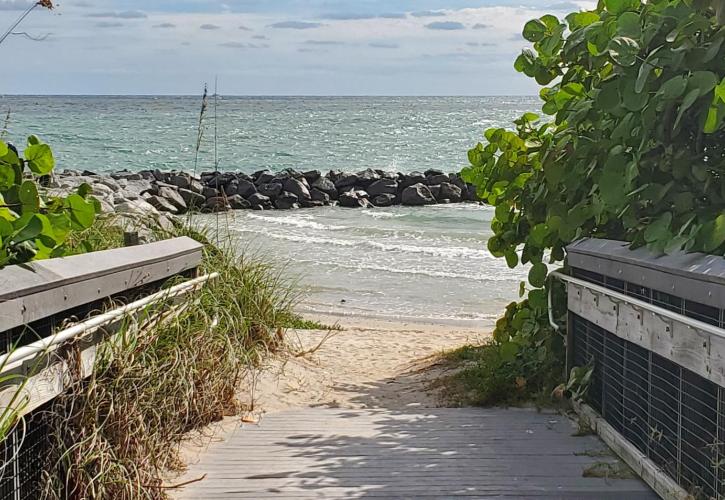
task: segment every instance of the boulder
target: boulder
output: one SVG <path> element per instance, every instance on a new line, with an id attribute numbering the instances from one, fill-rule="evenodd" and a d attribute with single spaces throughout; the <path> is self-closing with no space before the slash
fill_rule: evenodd
<path id="1" fill-rule="evenodd" d="M 92 188 L 92 194 L 99 196 L 105 196 L 113 194 L 114 190 L 113 190 L 105 184 L 101 183 L 96 183 L 91 186 Z"/>
<path id="2" fill-rule="evenodd" d="M 303 173 L 304 178 L 306 179 L 309 184 L 311 184 L 322 176 L 322 175 L 321 171 L 317 170 L 311 170 Z"/>
<path id="3" fill-rule="evenodd" d="M 458 203 L 462 201 L 462 190 L 457 186 L 451 183 L 447 182 L 440 183 L 440 190 L 439 194 L 436 198 L 440 200 L 445 199 L 449 200 L 453 203 Z"/>
<path id="4" fill-rule="evenodd" d="M 204 204 L 206 200 L 204 196 L 191 190 L 187 189 L 179 188 L 178 192 L 181 196 L 189 209 L 197 209 L 201 208 Z"/>
<path id="5" fill-rule="evenodd" d="M 178 212 L 183 212 L 187 210 L 187 206 L 183 198 L 178 191 L 170 187 L 162 186 L 157 189 L 157 195 L 164 198 L 169 201 L 172 205 L 176 207 Z"/>
<path id="6" fill-rule="evenodd" d="M 339 191 L 345 189 L 343 188 L 352 187 L 356 185 L 358 181 L 358 177 L 356 174 L 348 173 L 343 173 L 338 176 L 337 181 L 334 181 L 335 188 Z"/>
<path id="7" fill-rule="evenodd" d="M 310 191 L 312 201 L 321 202 L 325 205 L 329 205 L 330 201 L 330 196 L 326 193 L 318 189 L 313 187 Z"/>
<path id="8" fill-rule="evenodd" d="M 402 192 L 401 200 L 403 205 L 414 206 L 420 206 L 424 205 L 435 204 L 436 200 L 428 187 L 422 183 L 417 183 L 413 185 L 406 187 Z"/>
<path id="9" fill-rule="evenodd" d="M 372 198 L 372 202 L 374 206 L 381 207 L 390 207 L 395 203 L 396 195 L 388 193 L 384 193 L 376 196 Z"/>
<path id="10" fill-rule="evenodd" d="M 311 200 L 311 196 L 307 182 L 303 177 L 301 180 L 293 177 L 289 177 L 285 182 L 283 188 L 284 190 L 293 194 L 297 196 L 298 200 L 303 201 L 307 201 Z"/>
<path id="11" fill-rule="evenodd" d="M 337 199 L 338 191 L 333 182 L 329 179 L 325 177 L 320 177 L 315 181 L 311 184 L 311 188 L 316 189 L 327 194 L 331 199 Z"/>
<path id="12" fill-rule="evenodd" d="M 238 185 L 238 181 L 236 179 L 228 183 L 221 186 L 221 191 L 223 191 L 225 195 L 230 196 L 237 194 Z"/>
<path id="13" fill-rule="evenodd" d="M 295 194 L 285 191 L 283 191 L 275 200 L 275 204 L 276 208 L 281 209 L 287 209 L 298 208 L 298 198 Z"/>
<path id="14" fill-rule="evenodd" d="M 410 186 L 420 183 L 425 183 L 426 179 L 424 175 L 419 172 L 412 172 L 408 174 L 404 174 L 399 182 L 399 188 L 401 191 Z"/>
<path id="15" fill-rule="evenodd" d="M 450 174 L 449 175 L 449 182 L 454 185 L 460 188 L 463 193 L 466 189 L 467 189 L 466 184 L 461 178 L 459 173 L 452 173 Z"/>
<path id="16" fill-rule="evenodd" d="M 102 184 L 108 187 L 113 191 L 116 192 L 120 190 L 121 186 L 118 181 L 109 177 L 99 177 L 96 181 L 98 184 Z"/>
<path id="17" fill-rule="evenodd" d="M 161 212 L 167 212 L 175 214 L 178 213 L 178 209 L 165 198 L 161 196 L 157 195 L 147 195 L 145 201 L 151 205 L 157 210 Z"/>
<path id="18" fill-rule="evenodd" d="M 424 172 L 424 176 L 427 177 L 435 176 L 444 174 L 444 172 L 438 169 L 429 169 Z"/>
<path id="19" fill-rule="evenodd" d="M 373 198 L 381 194 L 389 194 L 396 195 L 398 188 L 398 184 L 395 180 L 387 179 L 381 179 L 371 183 L 367 189 L 367 191 L 372 199 Z"/>
<path id="20" fill-rule="evenodd" d="M 442 197 L 440 195 L 441 187 L 438 183 L 438 185 L 429 185 L 428 187 L 431 193 L 436 201 Z"/>
<path id="21" fill-rule="evenodd" d="M 369 202 L 367 198 L 367 194 L 364 191 L 352 190 L 340 194 L 338 201 L 340 206 L 350 208 L 364 208 L 369 206 Z"/>
<path id="22" fill-rule="evenodd" d="M 237 172 L 236 175 L 236 179 L 239 181 L 247 181 L 252 182 L 253 180 L 251 176 L 243 172 Z"/>
<path id="23" fill-rule="evenodd" d="M 369 168 L 356 174 L 357 178 L 355 185 L 360 186 L 363 188 L 366 188 L 376 181 L 382 177 L 374 170 Z"/>
<path id="24" fill-rule="evenodd" d="M 202 191 L 202 196 L 206 199 L 218 197 L 220 193 L 216 188 L 205 186 Z"/>
<path id="25" fill-rule="evenodd" d="M 203 207 L 202 206 L 202 211 L 207 212 L 224 212 L 230 210 L 231 207 L 229 206 L 225 197 L 221 196 L 211 198 L 207 199 Z"/>
<path id="26" fill-rule="evenodd" d="M 254 176 L 256 185 L 259 186 L 263 184 L 267 184 L 271 182 L 275 177 L 275 176 L 271 171 L 267 170 L 263 170 L 261 171 L 255 172 Z"/>
<path id="27" fill-rule="evenodd" d="M 240 195 L 236 194 L 228 197 L 228 202 L 229 206 L 233 209 L 246 209 L 251 208 L 251 203 Z"/>
<path id="28" fill-rule="evenodd" d="M 191 185 L 191 179 L 189 175 L 185 174 L 171 174 L 168 179 L 168 183 L 182 189 L 189 189 Z"/>
<path id="29" fill-rule="evenodd" d="M 158 214 L 158 210 L 148 202 L 141 199 L 129 200 L 119 203 L 115 207 L 115 211 L 118 213 L 132 214 L 138 216 L 143 216 L 151 214 Z"/>
<path id="30" fill-rule="evenodd" d="M 449 182 L 450 180 L 449 176 L 444 174 L 436 174 L 438 175 L 434 175 L 428 176 L 426 178 L 426 183 L 430 186 L 435 185 L 439 185 L 444 182 Z"/>
<path id="31" fill-rule="evenodd" d="M 259 193 L 265 196 L 273 199 L 280 195 L 283 189 L 281 184 L 277 182 L 268 183 L 259 185 Z"/>
<path id="32" fill-rule="evenodd" d="M 254 183 L 249 180 L 241 179 L 238 182 L 238 186 L 236 191 L 236 195 L 237 194 L 246 199 L 253 194 L 257 192 L 257 189 Z"/>
<path id="33" fill-rule="evenodd" d="M 263 209 L 272 209 L 273 207 L 272 203 L 270 198 L 260 193 L 255 193 L 246 200 L 250 203 L 252 209 L 256 210 Z"/>
<path id="34" fill-rule="evenodd" d="M 194 179 L 192 178 L 190 182 L 190 185 L 188 189 L 196 193 L 201 194 L 202 194 L 204 187 L 204 186 L 198 179 Z"/>
<path id="35" fill-rule="evenodd" d="M 152 183 L 146 180 L 127 180 L 126 185 L 122 190 L 121 194 L 128 199 L 138 199 L 145 193 L 152 189 Z"/>
<path id="36" fill-rule="evenodd" d="M 325 203 L 321 201 L 311 200 L 300 200 L 300 206 L 304 208 L 315 208 L 325 206 Z"/>

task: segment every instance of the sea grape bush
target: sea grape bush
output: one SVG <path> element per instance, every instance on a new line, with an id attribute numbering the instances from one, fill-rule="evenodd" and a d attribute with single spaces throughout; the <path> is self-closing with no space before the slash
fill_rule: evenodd
<path id="1" fill-rule="evenodd" d="M 530 264 L 528 300 L 510 306 L 506 316 L 497 324 L 496 337 L 506 358 L 513 359 L 533 347 L 544 348 L 554 335 L 541 316 L 546 312 L 544 298 L 549 264 L 564 260 L 564 246 L 579 238 L 588 236 L 630 241 L 633 247 L 646 246 L 659 254 L 683 250 L 725 255 L 725 31 L 721 19 L 725 14 L 725 1 L 639 0 L 601 0 L 595 10 L 572 13 L 562 20 L 550 14 L 527 22 L 522 36 L 534 45 L 515 60 L 515 68 L 544 86 L 539 93 L 547 120 L 528 112 L 515 122 L 515 130 L 490 129 L 485 132 L 486 143 L 469 150 L 470 165 L 462 171 L 465 180 L 476 185 L 480 196 L 496 208 L 488 248 L 495 256 L 504 257 L 510 267 Z"/>
<path id="2" fill-rule="evenodd" d="M 63 256 L 67 254 L 66 239 L 71 230 L 83 230 L 91 226 L 100 210 L 99 202 L 89 195 L 91 188 L 86 184 L 80 186 L 77 191 L 66 196 L 42 196 L 38 181 L 40 177 L 49 175 L 56 164 L 50 147 L 35 136 L 30 136 L 22 157 L 5 142 L 0 141 L 0 267 L 11 264 L 19 264 L 34 260 Z"/>

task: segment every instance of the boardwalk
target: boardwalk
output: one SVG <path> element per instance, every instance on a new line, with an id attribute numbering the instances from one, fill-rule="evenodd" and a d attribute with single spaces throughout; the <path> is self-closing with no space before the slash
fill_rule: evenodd
<path id="1" fill-rule="evenodd" d="M 563 416 L 524 410 L 480 409 L 449 409 L 361 410 L 309 408 L 284 411 L 268 415 L 259 426 L 245 424 L 230 434 L 224 442 L 214 444 L 189 471 L 188 478 L 206 476 L 204 480 L 191 484 L 175 494 L 178 499 L 287 499 L 424 498 L 536 498 L 640 500 L 658 498 L 639 480 L 583 477 L 585 469 L 616 461 L 595 436 L 575 437 L 573 424 Z"/>

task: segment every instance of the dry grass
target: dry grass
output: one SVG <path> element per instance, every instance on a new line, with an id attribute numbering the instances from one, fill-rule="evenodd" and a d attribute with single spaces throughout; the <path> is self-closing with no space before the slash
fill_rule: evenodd
<path id="1" fill-rule="evenodd" d="M 187 432 L 200 428 L 240 410 L 235 394 L 239 381 L 267 352 L 280 348 L 284 327 L 294 315 L 291 311 L 295 296 L 279 272 L 263 262 L 238 256 L 207 244 L 202 272 L 219 272 L 221 276 L 190 296 L 182 307 L 164 321 L 150 323 L 143 318 L 128 322 L 114 341 L 103 344 L 92 378 L 76 380 L 71 390 L 56 400 L 48 417 L 52 425 L 53 453 L 46 462 L 45 493 L 48 498 L 155 499 L 166 497 L 162 478 L 164 471 L 179 466 L 177 448 Z M 205 237 L 187 228 L 180 228 L 176 233 L 191 235 L 203 241 Z M 72 366 L 78 363 L 77 354 L 71 348 L 67 357 Z"/>

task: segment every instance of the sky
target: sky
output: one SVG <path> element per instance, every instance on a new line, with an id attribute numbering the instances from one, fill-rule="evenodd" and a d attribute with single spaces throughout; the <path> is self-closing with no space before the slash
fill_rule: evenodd
<path id="1" fill-rule="evenodd" d="M 527 43 L 520 34 L 525 21 L 549 13 L 561 16 L 593 6 L 591 1 L 529 0 L 87 0 L 63 0 L 52 13 L 37 7 L 0 47 L 5 69 L 0 84 L 0 94 L 199 94 L 204 84 L 217 82 L 222 95 L 535 95 L 539 90 L 535 82 L 513 70 L 513 60 Z M 33 0 L 0 0 L 0 32 L 4 31 Z"/>

